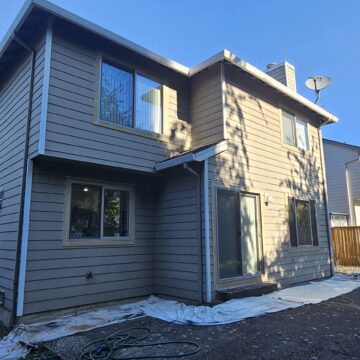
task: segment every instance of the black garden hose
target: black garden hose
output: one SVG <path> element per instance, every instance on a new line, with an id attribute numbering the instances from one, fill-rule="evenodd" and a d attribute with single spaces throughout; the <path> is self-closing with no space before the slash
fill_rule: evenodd
<path id="1" fill-rule="evenodd" d="M 154 342 L 142 342 L 147 339 L 151 333 L 151 329 L 138 327 L 139 328 L 128 328 L 111 334 L 102 339 L 91 342 L 84 347 L 81 354 L 78 358 L 78 360 L 127 360 L 144 359 L 167 358 L 175 358 L 186 357 L 195 354 L 200 350 L 199 345 L 194 342 L 188 341 L 176 341 Z M 126 349 L 136 348 L 163 347 L 168 345 L 187 345 L 194 349 L 185 353 L 182 352 L 172 353 L 164 355 L 154 353 L 150 355 L 130 356 L 121 356 L 121 353 Z M 143 334 L 137 335 L 132 335 L 133 332 L 143 332 Z"/>

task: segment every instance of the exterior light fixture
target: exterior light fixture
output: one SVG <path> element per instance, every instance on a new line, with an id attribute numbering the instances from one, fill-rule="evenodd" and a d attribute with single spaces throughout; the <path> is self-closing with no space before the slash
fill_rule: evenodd
<path id="1" fill-rule="evenodd" d="M 264 201 L 266 206 L 267 206 L 271 203 L 273 202 L 273 196 L 269 194 L 266 193 L 264 196 Z"/>
<path id="2" fill-rule="evenodd" d="M 84 187 L 83 190 L 84 192 L 88 192 L 89 191 L 88 187 Z"/>

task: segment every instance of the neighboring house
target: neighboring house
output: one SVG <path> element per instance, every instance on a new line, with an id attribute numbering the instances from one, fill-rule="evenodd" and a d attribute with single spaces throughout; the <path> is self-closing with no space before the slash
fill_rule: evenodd
<path id="1" fill-rule="evenodd" d="M 360 226 L 360 147 L 327 139 L 324 139 L 323 142 L 326 170 L 328 193 L 329 210 L 332 227 L 341 226 Z"/>
<path id="2" fill-rule="evenodd" d="M 27 3 L 2 43 L 0 51 L 0 186 L 3 190 L 0 214 L 0 290 L 4 297 L 0 310 L 3 321 L 41 312 L 148 295 L 153 293 L 201 303 L 214 301 L 218 291 L 250 283 L 275 282 L 283 286 L 332 275 L 320 127 L 338 119 L 295 92 L 295 69 L 289 63 L 269 67 L 267 75 L 225 50 L 191 69 L 164 58 L 47 2 L 35 0 Z"/>

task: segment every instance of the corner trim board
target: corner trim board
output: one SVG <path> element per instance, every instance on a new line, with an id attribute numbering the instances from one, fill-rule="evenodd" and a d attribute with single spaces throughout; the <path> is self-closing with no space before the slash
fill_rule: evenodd
<path id="1" fill-rule="evenodd" d="M 24 301 L 25 285 L 26 272 L 27 258 L 27 254 L 29 234 L 30 214 L 31 196 L 32 188 L 33 168 L 33 164 L 32 160 L 28 160 L 27 167 L 27 172 L 25 188 L 25 194 L 23 214 L 22 241 L 21 245 L 20 262 L 19 277 L 17 299 L 17 303 L 16 316 L 23 316 Z"/>
<path id="2" fill-rule="evenodd" d="M 48 106 L 49 85 L 50 79 L 51 56 L 52 48 L 53 23 L 53 19 L 51 15 L 48 19 L 48 23 L 46 36 L 45 51 L 44 70 L 42 92 L 41 107 L 41 111 L 39 129 L 39 134 L 38 153 L 42 155 L 45 153 L 46 129 Z"/>

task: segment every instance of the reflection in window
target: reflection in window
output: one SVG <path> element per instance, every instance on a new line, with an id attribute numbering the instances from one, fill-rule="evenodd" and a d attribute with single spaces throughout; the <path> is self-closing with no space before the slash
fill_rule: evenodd
<path id="1" fill-rule="evenodd" d="M 127 127 L 133 127 L 157 133 L 161 133 L 162 129 L 162 84 L 142 75 L 133 72 L 127 71 L 102 61 L 101 70 L 100 103 L 99 108 L 99 118 L 100 120 Z M 136 90 L 134 95 L 134 87 Z"/>
<path id="2" fill-rule="evenodd" d="M 89 185 L 77 184 L 73 184 L 71 192 L 71 204 L 70 227 L 70 239 L 87 238 L 100 238 L 100 217 L 101 195 L 101 187 Z"/>
<path id="3" fill-rule="evenodd" d="M 285 112 L 283 112 L 282 122 L 283 126 L 283 140 L 285 144 L 293 146 L 296 146 L 295 142 L 294 127 L 294 116 Z"/>
<path id="4" fill-rule="evenodd" d="M 162 86 L 158 83 L 140 75 L 136 75 L 136 127 L 146 130 L 158 133 L 162 132 L 161 131 L 161 119 L 162 115 L 161 96 L 161 90 Z"/>
<path id="5" fill-rule="evenodd" d="M 308 142 L 307 125 L 304 121 L 298 120 L 296 122 L 296 129 L 297 141 L 297 145 L 300 149 L 307 150 L 308 150 Z"/>
<path id="6" fill-rule="evenodd" d="M 300 245 L 312 245 L 311 231 L 310 216 L 309 203 L 310 202 L 306 201 L 297 200 L 296 203 L 296 221 L 297 225 L 298 243 Z"/>
<path id="7" fill-rule="evenodd" d="M 132 126 L 133 112 L 133 75 L 130 73 L 121 69 L 114 67 L 104 62 L 102 65 L 100 97 L 100 119 L 113 123 L 129 127 Z"/>
<path id="8" fill-rule="evenodd" d="M 119 190 L 108 189 L 104 189 L 104 208 L 103 227 L 104 225 L 103 234 L 104 237 L 121 237 L 129 235 L 129 199 L 128 192 Z"/>
<path id="9" fill-rule="evenodd" d="M 283 139 L 283 143 L 291 146 L 295 146 L 303 150 L 308 150 L 309 148 L 308 134 L 307 123 L 301 120 L 296 119 L 295 115 L 285 112 L 287 111 L 282 111 L 282 121 Z"/>
<path id="10" fill-rule="evenodd" d="M 319 246 L 319 239 L 317 227 L 317 220 L 316 201 L 312 199 L 308 201 L 304 200 L 300 200 L 290 197 L 288 200 L 289 222 L 290 238 L 291 247 L 295 247 L 304 245 L 308 245 Z"/>

